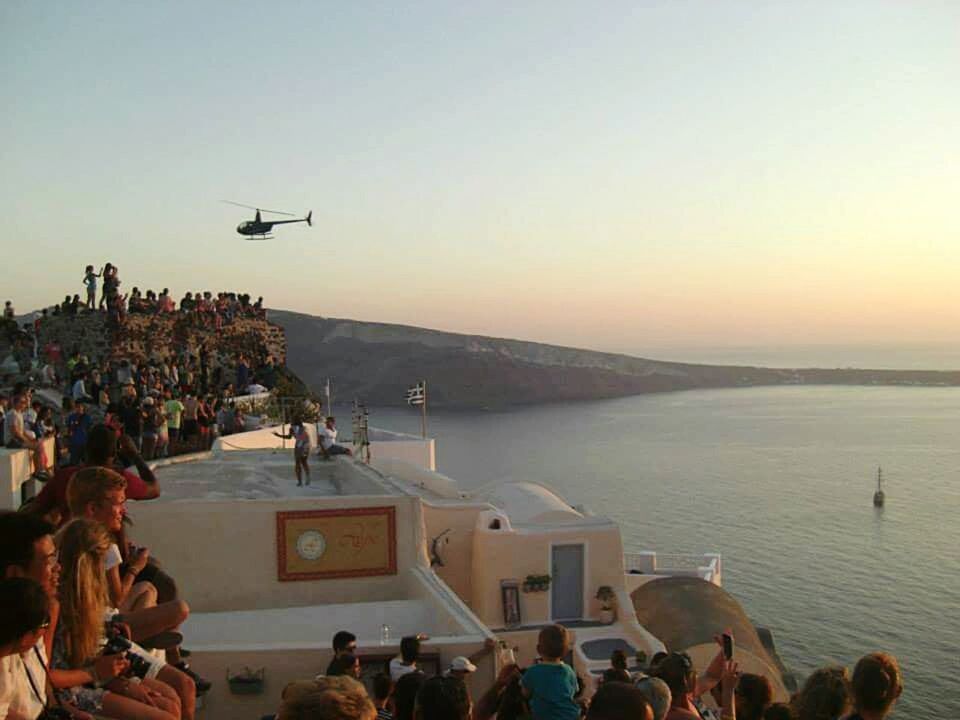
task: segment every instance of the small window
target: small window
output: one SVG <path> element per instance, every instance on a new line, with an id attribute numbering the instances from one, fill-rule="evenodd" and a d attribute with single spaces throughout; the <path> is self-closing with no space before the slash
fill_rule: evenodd
<path id="1" fill-rule="evenodd" d="M 501 523 L 499 518 L 494 518 L 489 525 L 489 529 L 493 530 L 497 530 L 501 529 Z"/>

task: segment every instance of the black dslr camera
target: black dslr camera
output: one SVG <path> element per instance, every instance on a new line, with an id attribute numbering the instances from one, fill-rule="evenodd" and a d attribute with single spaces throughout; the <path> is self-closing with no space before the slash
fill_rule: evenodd
<path id="1" fill-rule="evenodd" d="M 65 708 L 59 706 L 45 707 L 37 717 L 36 720 L 69 720 L 73 717 L 69 711 Z"/>
<path id="2" fill-rule="evenodd" d="M 151 669 L 151 664 L 146 660 L 135 653 L 129 652 L 132 646 L 129 640 L 121 634 L 113 634 L 108 639 L 103 650 L 103 655 L 121 654 L 127 659 L 130 664 L 129 669 L 125 674 L 126 677 L 136 677 L 143 680 Z"/>

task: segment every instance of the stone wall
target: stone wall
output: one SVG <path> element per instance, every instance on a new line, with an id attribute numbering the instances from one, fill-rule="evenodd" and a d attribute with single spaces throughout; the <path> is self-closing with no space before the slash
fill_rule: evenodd
<path id="1" fill-rule="evenodd" d="M 178 313 L 169 315 L 128 315 L 122 328 L 111 329 L 103 313 L 91 313 L 71 317 L 59 316 L 46 318 L 40 326 L 40 347 L 44 348 L 51 341 L 58 342 L 65 359 L 76 349 L 95 363 L 106 359 L 135 361 L 139 363 L 149 359 L 158 359 L 173 352 L 195 355 L 202 345 L 212 352 L 211 367 L 223 366 L 232 368 L 237 353 L 241 352 L 257 362 L 271 355 L 278 366 L 286 363 L 286 338 L 283 328 L 261 319 L 240 318 L 216 331 L 213 327 L 199 327 L 189 318 Z"/>

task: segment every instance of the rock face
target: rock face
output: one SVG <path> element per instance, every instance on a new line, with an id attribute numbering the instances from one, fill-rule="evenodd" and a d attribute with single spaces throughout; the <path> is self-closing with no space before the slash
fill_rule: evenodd
<path id="1" fill-rule="evenodd" d="M 261 319 L 239 318 L 219 330 L 197 326 L 181 314 L 161 315 L 128 315 L 122 329 L 114 331 L 107 324 L 105 314 L 91 313 L 73 317 L 51 316 L 40 323 L 40 348 L 52 341 L 58 342 L 65 358 L 76 349 L 93 360 L 109 359 L 141 362 L 148 359 L 158 359 L 171 353 L 185 351 L 195 355 L 202 344 L 212 352 L 211 367 L 223 366 L 232 369 L 238 351 L 254 359 L 271 355 L 280 366 L 286 361 L 286 341 L 283 328 Z"/>
<path id="2" fill-rule="evenodd" d="M 690 365 L 514 340 L 456 334 L 414 327 L 317 317 L 284 311 L 270 311 L 270 319 L 285 328 L 288 340 L 288 364 L 315 391 L 322 387 L 326 376 L 334 379 L 339 399 L 359 398 L 375 406 L 403 405 L 406 387 L 420 379 L 427 379 L 430 404 L 434 407 L 461 408 L 492 408 L 523 404 L 608 398 L 670 390 L 789 382 L 790 371 Z"/>
<path id="3" fill-rule="evenodd" d="M 319 317 L 285 311 L 270 311 L 269 318 L 287 331 L 289 367 L 316 391 L 320 391 L 327 377 L 333 378 L 339 400 L 359 398 L 370 404 L 382 406 L 403 405 L 407 386 L 426 378 L 431 406 L 464 409 L 494 408 L 524 404 L 612 398 L 638 394 L 689 389 L 794 384 L 925 385 L 960 385 L 960 372 L 835 369 L 782 369 L 739 366 L 718 366 L 665 362 L 623 355 L 507 339 L 452 333 L 408 326 Z"/>

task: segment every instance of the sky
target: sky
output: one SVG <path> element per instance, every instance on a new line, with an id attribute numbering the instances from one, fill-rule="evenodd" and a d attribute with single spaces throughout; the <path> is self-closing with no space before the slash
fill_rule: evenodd
<path id="1" fill-rule="evenodd" d="M 960 92 L 960 4 L 953 2 L 582 2 L 464 3 L 0 2 L 0 191 L 4 272 L 0 292 L 23 313 L 80 292 L 84 265 L 118 264 L 124 289 L 235 290 L 263 296 L 268 307 L 649 355 L 702 348 L 952 343 L 960 323 Z M 224 200 L 301 213 L 313 210 L 313 227 L 287 225 L 269 242 L 245 242 L 234 229 L 253 214 Z"/>

